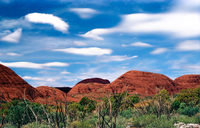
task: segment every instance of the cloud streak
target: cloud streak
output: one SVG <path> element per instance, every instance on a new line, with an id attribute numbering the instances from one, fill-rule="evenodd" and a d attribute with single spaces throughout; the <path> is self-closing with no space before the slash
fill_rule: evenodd
<path id="1" fill-rule="evenodd" d="M 18 29 L 14 31 L 14 32 L 3 37 L 0 39 L 3 41 L 14 43 L 18 43 L 22 33 L 22 28 L 18 28 Z"/>
<path id="2" fill-rule="evenodd" d="M 99 11 L 89 8 L 72 8 L 68 10 L 75 13 L 81 18 L 84 19 L 88 19 L 94 16 L 95 15 L 101 13 Z"/>
<path id="3" fill-rule="evenodd" d="M 65 67 L 70 65 L 68 63 L 56 62 L 43 63 L 39 64 L 40 63 L 25 62 L 9 62 L 11 63 L 0 62 L 0 64 L 2 64 L 9 67 L 20 68 L 28 68 L 39 69 L 53 67 Z"/>
<path id="4" fill-rule="evenodd" d="M 126 55 L 122 56 L 103 56 L 97 60 L 101 61 L 99 62 L 111 62 L 115 61 L 118 62 L 128 60 L 139 57 L 137 55 L 130 57 L 129 57 Z"/>
<path id="5" fill-rule="evenodd" d="M 151 52 L 151 54 L 156 55 L 164 53 L 168 51 L 168 49 L 166 48 L 156 48 L 155 50 Z"/>
<path id="6" fill-rule="evenodd" d="M 67 53 L 80 55 L 93 56 L 99 56 L 107 54 L 111 54 L 112 52 L 112 50 L 110 49 L 104 49 L 96 47 L 90 47 L 88 48 L 73 48 L 59 49 L 54 49 L 51 51 L 55 51 Z"/>
<path id="7" fill-rule="evenodd" d="M 151 45 L 146 43 L 140 42 L 134 42 L 136 43 L 127 44 L 129 45 L 122 44 L 123 47 L 129 46 L 140 47 L 154 47 Z"/>
<path id="8" fill-rule="evenodd" d="M 200 51 L 200 41 L 198 40 L 188 40 L 183 42 L 182 42 L 177 45 L 176 48 L 177 50 L 182 51 Z"/>
<path id="9" fill-rule="evenodd" d="M 8 56 L 22 56 L 22 54 L 15 53 L 11 52 L 13 53 L 7 53 Z"/>
<path id="10" fill-rule="evenodd" d="M 68 31 L 69 26 L 68 23 L 65 22 L 60 18 L 51 14 L 37 13 L 29 13 L 31 14 L 27 14 L 25 17 L 25 19 L 29 21 L 30 22 L 37 23 L 48 24 L 53 25 L 55 29 L 64 33 L 67 33 Z"/>

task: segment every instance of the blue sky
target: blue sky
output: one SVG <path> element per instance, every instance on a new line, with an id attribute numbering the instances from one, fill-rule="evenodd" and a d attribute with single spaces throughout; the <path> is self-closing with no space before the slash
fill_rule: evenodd
<path id="1" fill-rule="evenodd" d="M 98 77 L 107 79 L 113 81 L 124 73 L 130 70 L 150 71 L 151 72 L 164 74 L 173 79 L 185 74 L 200 74 L 200 0 L 118 0 L 39 0 L 0 0 L 0 63 L 9 67 L 34 87 L 41 86 L 50 86 L 54 87 L 65 86 L 73 87 L 79 81 L 86 78 Z"/>

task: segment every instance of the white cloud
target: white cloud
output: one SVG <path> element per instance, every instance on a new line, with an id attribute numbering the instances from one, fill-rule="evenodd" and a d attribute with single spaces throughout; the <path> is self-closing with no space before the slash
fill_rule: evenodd
<path id="1" fill-rule="evenodd" d="M 165 34 L 175 38 L 185 38 L 196 37 L 200 36 L 200 24 L 199 26 L 200 20 L 200 13 L 198 12 L 182 12 L 173 11 L 166 13 L 150 14 L 142 13 L 123 15 L 122 17 L 122 21 L 116 26 L 112 28 L 107 28 L 103 29 L 97 28 L 99 29 L 94 29 L 84 34 L 80 35 L 80 36 L 97 40 L 103 40 L 102 35 L 110 34 L 115 33 L 129 33 L 134 34 L 136 33 L 141 34 L 145 33 L 146 34 L 150 33 Z"/>
<path id="2" fill-rule="evenodd" d="M 62 72 L 60 73 L 62 74 L 72 74 L 70 72 L 64 71 Z"/>
<path id="3" fill-rule="evenodd" d="M 76 79 L 68 79 L 66 80 L 62 80 L 65 81 L 79 81 Z"/>
<path id="4" fill-rule="evenodd" d="M 75 13 L 79 16 L 79 17 L 83 19 L 87 19 L 93 17 L 95 15 L 101 13 L 99 11 L 89 8 L 72 8 L 68 10 Z"/>
<path id="5" fill-rule="evenodd" d="M 55 82 L 57 80 L 51 79 L 53 78 L 49 78 L 45 80 L 48 82 Z"/>
<path id="6" fill-rule="evenodd" d="M 14 32 L 3 37 L 0 39 L 3 41 L 15 43 L 18 43 L 22 33 L 22 28 L 18 28 L 18 29 L 14 31 Z"/>
<path id="7" fill-rule="evenodd" d="M 29 76 L 25 76 L 21 78 L 24 78 L 22 79 L 29 80 L 45 80 L 43 78 L 39 77 L 33 77 Z"/>
<path id="8" fill-rule="evenodd" d="M 96 40 L 105 40 L 101 37 L 99 37 L 99 36 L 94 34 L 90 32 L 85 33 L 87 34 L 78 35 L 85 38 L 88 38 Z M 98 30 L 97 31 L 98 33 Z"/>
<path id="9" fill-rule="evenodd" d="M 64 33 L 67 33 L 68 31 L 69 26 L 68 23 L 65 22 L 60 18 L 51 14 L 37 13 L 29 13 L 31 14 L 27 14 L 25 17 L 25 19 L 29 21 L 29 22 L 40 23 L 45 24 L 49 24 L 53 25 L 55 29 Z"/>
<path id="10" fill-rule="evenodd" d="M 166 48 L 158 48 L 156 49 L 150 53 L 156 55 L 158 54 L 161 54 L 167 52 L 169 50 Z"/>
<path id="11" fill-rule="evenodd" d="M 74 41 L 73 44 L 77 46 L 87 46 L 87 44 L 83 42 L 79 41 Z"/>
<path id="12" fill-rule="evenodd" d="M 51 51 L 57 51 L 61 52 L 74 54 L 81 55 L 86 55 L 91 56 L 96 55 L 98 56 L 107 54 L 111 54 L 112 52 L 112 50 L 110 49 L 104 49 L 96 47 L 92 47 L 88 48 L 73 48 L 59 49 L 54 49 Z"/>
<path id="13" fill-rule="evenodd" d="M 183 42 L 182 42 L 177 45 L 176 48 L 177 50 L 184 51 L 200 51 L 200 41 L 198 40 L 188 40 Z"/>
<path id="14" fill-rule="evenodd" d="M 137 55 L 130 57 L 129 57 L 126 55 L 122 56 L 103 56 L 97 60 L 101 61 L 99 62 L 106 62 L 119 61 L 123 61 L 128 60 L 139 57 Z"/>
<path id="15" fill-rule="evenodd" d="M 200 65 L 185 65 L 184 68 L 190 71 L 196 72 L 200 73 Z"/>
<path id="16" fill-rule="evenodd" d="M 129 46 L 142 47 L 152 47 L 152 45 L 146 43 L 140 42 L 134 42 L 136 43 L 132 43 L 128 45 L 122 44 L 123 47 Z"/>
<path id="17" fill-rule="evenodd" d="M 22 54 L 14 53 L 7 53 L 8 56 L 22 56 Z"/>
<path id="18" fill-rule="evenodd" d="M 0 62 L 0 64 L 2 64 L 9 67 L 22 68 L 33 68 L 38 69 L 52 67 L 65 67 L 70 65 L 68 63 L 56 62 L 42 63 L 43 64 L 28 62 L 9 62 L 11 63 Z"/>

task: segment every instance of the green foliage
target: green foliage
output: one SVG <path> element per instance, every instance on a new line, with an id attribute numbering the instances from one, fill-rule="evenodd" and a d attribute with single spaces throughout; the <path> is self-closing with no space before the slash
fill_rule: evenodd
<path id="1" fill-rule="evenodd" d="M 119 114 L 120 115 L 123 117 L 127 118 L 128 119 L 132 117 L 133 116 L 132 113 L 133 115 L 133 110 L 131 109 L 126 109 L 128 110 L 120 111 Z"/>
<path id="2" fill-rule="evenodd" d="M 174 110 L 178 110 L 180 105 L 180 102 L 177 100 L 175 100 L 172 104 L 171 109 Z"/>
<path id="3" fill-rule="evenodd" d="M 35 122 L 31 123 L 29 123 L 25 125 L 22 126 L 22 128 L 49 128 L 47 124 L 46 126 L 44 123 L 39 124 Z"/>
<path id="4" fill-rule="evenodd" d="M 134 103 L 138 103 L 140 100 L 139 96 L 137 95 L 132 95 L 131 97 L 130 95 L 131 102 Z"/>
<path id="5" fill-rule="evenodd" d="M 180 113 L 180 114 L 185 115 L 192 116 L 199 112 L 199 108 L 197 107 L 193 107 L 190 106 L 186 107 L 182 109 L 183 108 L 179 109 Z"/>
<path id="6" fill-rule="evenodd" d="M 90 112 L 89 113 L 93 111 L 94 109 L 95 111 L 96 106 L 95 108 L 96 101 L 92 100 L 91 101 L 88 97 L 84 97 L 80 100 L 79 105 L 80 103 L 80 109 L 79 107 L 80 111 Z"/>
<path id="7" fill-rule="evenodd" d="M 164 89 L 160 91 L 158 95 L 157 93 L 154 97 L 155 100 L 159 101 L 160 99 L 161 103 L 162 103 L 166 102 L 169 98 L 169 92 L 166 90 Z"/>
<path id="8" fill-rule="evenodd" d="M 88 121 L 79 122 L 81 121 L 75 121 L 71 123 L 71 127 L 74 128 L 92 128 L 96 127 L 92 124 L 87 120 Z"/>
<path id="9" fill-rule="evenodd" d="M 182 90 L 178 96 L 176 98 L 179 102 L 183 103 L 187 103 L 185 104 L 189 105 L 189 103 L 194 102 L 194 105 L 196 105 L 200 103 L 200 88 L 195 88 L 197 89 L 192 89 Z"/>

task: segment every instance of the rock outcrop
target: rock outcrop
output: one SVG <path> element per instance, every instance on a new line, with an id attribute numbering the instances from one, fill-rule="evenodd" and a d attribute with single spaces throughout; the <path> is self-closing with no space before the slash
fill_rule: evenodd
<path id="1" fill-rule="evenodd" d="M 7 67 L 1 64 L 0 65 L 0 94 L 2 91 L 3 95 L 3 100 L 9 101 L 13 99 L 14 98 L 24 98 L 24 91 L 25 93 L 25 98 L 29 99 L 29 100 L 33 101 L 37 98 L 40 97 L 42 98 L 43 96 L 39 91 L 30 85 L 14 72 L 14 71 Z"/>
<path id="2" fill-rule="evenodd" d="M 161 74 L 148 72 L 138 71 L 133 70 L 127 72 L 118 78 L 110 84 L 105 87 L 106 90 L 110 91 L 114 90 L 116 92 L 120 92 L 127 91 L 131 94 L 140 94 L 146 96 L 154 95 L 159 91 L 163 89 L 165 89 L 171 94 L 176 93 L 180 91 L 176 86 L 176 83 L 172 80 L 166 76 Z"/>
<path id="3" fill-rule="evenodd" d="M 181 76 L 175 79 L 174 81 L 178 86 L 179 89 L 183 89 L 194 88 L 200 87 L 200 75 L 185 75 Z"/>
<path id="4" fill-rule="evenodd" d="M 36 88 L 42 95 L 43 93 L 44 98 L 37 98 L 36 102 L 37 101 L 39 103 L 40 103 L 46 104 L 47 101 L 47 104 L 51 104 L 55 104 L 55 101 L 73 101 L 69 98 L 67 98 L 67 93 L 64 92 L 60 90 L 53 87 L 44 86 L 40 86 Z"/>
<path id="5" fill-rule="evenodd" d="M 91 98 L 89 99 L 97 100 L 101 97 L 105 97 L 105 95 L 102 95 L 101 92 L 103 92 L 103 88 L 110 83 L 109 80 L 107 80 L 99 78 L 89 78 L 91 79 L 86 79 L 79 82 L 68 92 L 68 99 L 71 100 L 81 101 L 79 100 L 85 96 Z"/>

